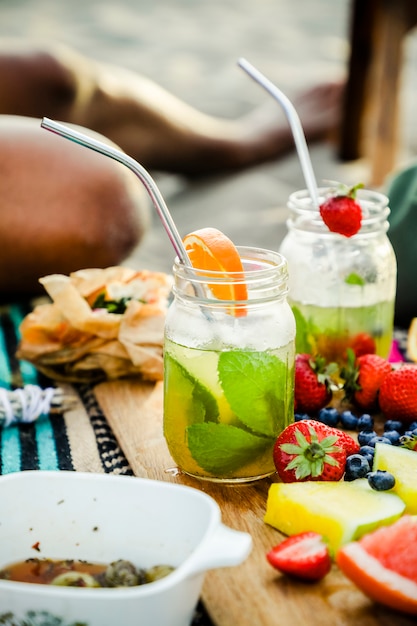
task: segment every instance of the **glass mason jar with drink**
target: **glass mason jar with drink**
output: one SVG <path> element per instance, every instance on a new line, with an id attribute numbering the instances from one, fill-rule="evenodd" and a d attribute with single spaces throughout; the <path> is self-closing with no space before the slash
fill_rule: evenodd
<path id="1" fill-rule="evenodd" d="M 298 191 L 290 195 L 288 203 L 290 214 L 287 224 L 288 232 L 281 245 L 280 252 L 287 258 L 290 278 L 289 302 L 296 318 L 297 333 L 296 352 L 318 353 L 327 359 L 344 365 L 349 347 L 358 355 L 364 352 L 374 352 L 384 357 L 388 356 L 392 340 L 396 281 L 396 261 L 393 249 L 387 235 L 389 210 L 387 197 L 381 193 L 359 188 L 356 192 L 356 200 L 362 208 L 362 222 L 359 231 L 350 237 L 330 231 L 321 217 L 318 207 L 314 207 L 308 190 Z M 335 191 L 334 187 L 318 188 L 319 206 Z"/>
<path id="2" fill-rule="evenodd" d="M 255 248 L 236 248 L 240 256 L 242 271 L 228 273 L 187 266 L 176 261 L 174 267 L 174 299 L 167 313 L 164 350 L 164 433 L 171 455 L 181 471 L 193 476 L 213 481 L 232 482 L 252 481 L 272 474 L 275 470 L 272 451 L 277 436 L 293 419 L 295 336 L 294 317 L 286 300 L 288 275 L 286 260 L 278 253 Z"/>

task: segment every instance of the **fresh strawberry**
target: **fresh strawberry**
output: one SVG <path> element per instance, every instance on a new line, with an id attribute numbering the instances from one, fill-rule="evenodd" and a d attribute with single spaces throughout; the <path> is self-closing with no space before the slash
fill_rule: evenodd
<path id="1" fill-rule="evenodd" d="M 317 581 L 323 578 L 331 569 L 332 562 L 328 547 L 324 541 L 321 535 L 315 532 L 310 531 L 300 533 L 292 536 L 284 540 L 279 544 L 271 549 L 266 555 L 268 562 L 275 568 L 281 572 L 299 579 L 309 581 Z"/>
<path id="2" fill-rule="evenodd" d="M 331 196 L 324 201 L 320 207 L 320 214 L 324 222 L 331 232 L 339 233 L 347 237 L 351 237 L 359 231 L 362 221 L 362 210 L 360 206 L 356 201 L 356 190 L 364 185 L 357 185 L 349 189 L 344 187 L 341 193 Z"/>
<path id="3" fill-rule="evenodd" d="M 376 354 L 365 354 L 355 359 L 355 357 L 352 351 L 348 351 L 347 365 L 342 370 L 341 375 L 344 380 L 343 388 L 347 399 L 366 411 L 372 411 L 378 408 L 378 399 L 380 387 L 384 378 L 391 372 L 392 367 L 388 360 Z"/>
<path id="4" fill-rule="evenodd" d="M 357 357 L 367 354 L 374 354 L 376 351 L 376 344 L 374 339 L 369 333 L 362 332 L 355 335 L 350 343 L 350 347 L 354 352 Z"/>
<path id="5" fill-rule="evenodd" d="M 417 420 L 417 366 L 413 364 L 406 364 L 394 369 L 386 375 L 381 384 L 379 394 L 379 402 L 380 408 L 386 419 L 395 419 L 407 424 Z"/>
<path id="6" fill-rule="evenodd" d="M 358 442 L 350 435 L 343 430 L 335 429 L 338 433 L 338 437 L 337 444 L 342 447 L 345 451 L 347 457 L 353 454 L 357 454 L 360 450 L 360 446 Z"/>
<path id="7" fill-rule="evenodd" d="M 330 385 L 331 375 L 334 369 L 334 364 L 326 365 L 325 359 L 319 356 L 314 357 L 308 354 L 303 353 L 296 355 L 295 370 L 295 385 L 294 392 L 295 410 L 301 413 L 315 413 L 328 404 L 332 398 L 332 393 Z"/>
<path id="8" fill-rule="evenodd" d="M 278 476 L 284 483 L 310 480 L 337 481 L 343 476 L 347 454 L 342 444 L 338 441 L 342 433 L 339 429 L 328 426 L 315 420 L 305 419 L 291 424 L 279 435 L 274 445 L 273 456 L 274 462 Z"/>

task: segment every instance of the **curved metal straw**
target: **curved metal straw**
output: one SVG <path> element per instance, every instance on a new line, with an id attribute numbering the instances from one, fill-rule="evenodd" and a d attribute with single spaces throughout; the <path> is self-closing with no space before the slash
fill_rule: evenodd
<path id="1" fill-rule="evenodd" d="M 277 100 L 284 110 L 292 131 L 297 151 L 300 161 L 307 188 L 309 190 L 310 196 L 315 206 L 319 207 L 319 200 L 317 190 L 317 184 L 312 165 L 304 133 L 299 117 L 293 105 L 286 95 L 244 58 L 238 59 L 238 64 L 244 71 L 267 91 L 276 100 Z"/>
<path id="2" fill-rule="evenodd" d="M 132 158 L 121 151 L 113 147 L 48 118 L 44 117 L 41 123 L 41 127 L 76 143 L 91 149 L 115 160 L 121 163 L 134 172 L 144 185 L 154 205 L 176 253 L 180 261 L 187 266 L 192 267 L 191 263 L 175 224 L 164 200 L 155 182 L 145 168 Z"/>

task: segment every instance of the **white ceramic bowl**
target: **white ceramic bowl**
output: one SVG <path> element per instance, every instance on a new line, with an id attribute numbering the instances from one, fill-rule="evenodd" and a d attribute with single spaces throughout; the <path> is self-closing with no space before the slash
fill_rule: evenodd
<path id="1" fill-rule="evenodd" d="M 138 587 L 105 589 L 62 587 L 0 580 L 0 619 L 10 613 L 14 618 L 9 622 L 17 626 L 28 623 L 28 615 L 50 614 L 50 621 L 42 621 L 42 625 L 79 626 L 183 626 L 190 624 L 201 591 L 205 570 L 240 564 L 251 551 L 251 536 L 222 525 L 219 507 L 213 499 L 199 490 L 174 484 L 131 477 L 70 472 L 29 471 L 0 477 L 0 566 L 32 557 L 81 559 L 107 563 L 121 558 L 131 560 L 135 565 L 146 568 L 161 563 L 172 564 L 177 569 L 164 579 Z M 35 544 L 39 546 L 39 552 L 34 549 Z"/>

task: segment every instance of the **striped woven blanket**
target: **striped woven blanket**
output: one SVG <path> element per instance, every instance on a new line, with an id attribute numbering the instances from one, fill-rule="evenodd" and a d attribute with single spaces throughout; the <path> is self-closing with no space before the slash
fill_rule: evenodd
<path id="1" fill-rule="evenodd" d="M 86 385 L 76 387 L 63 385 L 63 393 L 62 408 L 56 408 L 41 416 L 32 423 L 21 423 L 11 426 L 0 425 L 0 474 L 30 469 L 91 471 L 124 474 L 132 474 L 130 467 L 111 430 L 95 398 L 92 388 Z M 19 339 L 19 327 L 23 318 L 30 310 L 30 304 L 14 304 L 0 308 L 0 387 L 9 391 L 29 385 L 35 385 L 45 389 L 53 387 L 54 383 L 36 370 L 30 363 L 18 360 L 15 355 Z"/>

